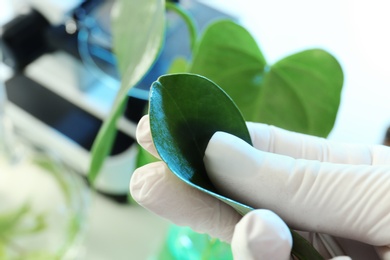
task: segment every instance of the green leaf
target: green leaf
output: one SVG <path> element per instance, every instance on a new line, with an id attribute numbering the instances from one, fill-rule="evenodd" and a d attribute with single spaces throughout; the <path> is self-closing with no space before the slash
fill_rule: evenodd
<path id="1" fill-rule="evenodd" d="M 340 97 L 343 84 L 343 72 L 337 60 L 331 54 L 319 49 L 312 49 L 295 54 L 283 59 L 272 66 L 265 76 L 261 98 L 258 109 L 259 114 L 257 120 L 266 123 L 294 131 L 320 136 L 326 137 L 333 127 L 336 117 L 340 101 Z"/>
<path id="2" fill-rule="evenodd" d="M 152 84 L 150 96 L 150 121 L 152 137 L 157 150 L 162 160 L 166 162 L 171 171 L 188 184 L 214 196 L 230 204 L 242 213 L 248 212 L 251 208 L 233 201 L 218 194 L 208 178 L 203 162 L 204 153 L 207 145 L 213 134 L 218 131 L 223 131 L 236 135 L 251 144 L 251 139 L 244 120 L 239 110 L 225 92 L 212 82 L 203 77 L 191 74 L 172 74 L 161 77 Z"/>
<path id="3" fill-rule="evenodd" d="M 229 94 L 239 108 L 247 121 L 263 122 L 298 132 L 320 136 L 327 136 L 333 127 L 338 110 L 343 82 L 343 73 L 340 65 L 334 57 L 326 51 L 318 49 L 308 50 L 289 56 L 270 67 L 266 62 L 256 42 L 247 30 L 234 22 L 226 19 L 212 24 L 206 29 L 197 46 L 189 72 L 205 76 L 217 84 Z"/>
<path id="4" fill-rule="evenodd" d="M 121 0 L 117 0 L 112 16 L 113 22 L 112 26 L 114 51 L 118 61 L 118 67 L 122 77 L 121 86 L 111 111 L 100 130 L 92 148 L 92 158 L 88 175 L 88 179 L 93 183 L 112 147 L 116 132 L 116 123 L 118 119 L 123 113 L 126 103 L 129 90 L 140 80 L 149 69 L 155 60 L 160 50 L 164 34 L 165 20 L 165 0 L 141 0 L 135 1 Z"/>
<path id="5" fill-rule="evenodd" d="M 181 73 L 187 72 L 188 62 L 184 57 L 176 57 L 178 58 L 174 59 L 170 66 L 168 73 L 168 74 Z"/>
<path id="6" fill-rule="evenodd" d="M 125 74 L 129 73 L 133 74 L 131 82 L 137 83 L 149 68 L 154 61 L 160 49 L 165 25 L 165 1 L 161 0 L 116 0 L 111 16 L 112 20 L 113 46 L 113 51 L 117 58 L 118 68 L 122 77 L 126 78 Z"/>
<path id="7" fill-rule="evenodd" d="M 203 161 L 204 154 L 208 143 L 214 133 L 218 131 L 224 131 L 241 138 L 251 144 L 250 136 L 244 120 L 239 110 L 230 97 L 220 88 L 216 84 L 204 77 L 192 74 L 172 74 L 160 77 L 152 86 L 150 97 L 150 126 L 154 144 L 160 156 L 174 174 L 187 184 L 199 190 L 217 198 L 231 206 L 243 215 L 254 209 L 250 207 L 219 194 L 209 179 Z M 294 239 L 292 253 L 302 259 L 323 259 L 312 246 L 295 232 L 291 230 Z"/>
<path id="8" fill-rule="evenodd" d="M 136 168 L 138 168 L 150 163 L 160 161 L 160 160 L 156 158 L 140 146 L 138 146 L 138 151 L 136 161 Z"/>
<path id="9" fill-rule="evenodd" d="M 229 20 L 223 20 L 212 23 L 208 26 L 202 36 L 194 53 L 192 63 L 189 72 L 201 75 L 210 79 L 226 91 L 229 96 L 233 99 L 241 111 L 247 121 L 254 121 L 257 117 L 258 111 L 256 108 L 261 90 L 261 85 L 263 78 L 263 72 L 266 66 L 266 62 L 256 42 L 251 35 L 246 29 L 234 22 Z"/>

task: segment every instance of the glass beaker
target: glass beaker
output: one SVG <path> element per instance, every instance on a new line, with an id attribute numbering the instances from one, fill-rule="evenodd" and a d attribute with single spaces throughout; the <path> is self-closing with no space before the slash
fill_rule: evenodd
<path id="1" fill-rule="evenodd" d="M 0 259 L 9 260 L 19 259 L 28 260 L 77 259 L 80 255 L 81 242 L 84 233 L 89 193 L 87 186 L 81 176 L 74 172 L 61 161 L 51 149 L 36 147 L 20 136 L 14 131 L 12 120 L 6 113 L 7 101 L 3 82 L 0 81 Z"/>

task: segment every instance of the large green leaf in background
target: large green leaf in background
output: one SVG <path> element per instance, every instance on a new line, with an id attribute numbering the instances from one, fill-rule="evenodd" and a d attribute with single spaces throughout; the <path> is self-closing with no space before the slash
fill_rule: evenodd
<path id="1" fill-rule="evenodd" d="M 221 86 L 234 101 L 243 114 L 246 120 L 252 121 L 256 119 L 256 115 L 258 111 L 254 111 L 253 107 L 256 104 L 261 90 L 260 85 L 262 81 L 263 71 L 266 65 L 265 60 L 256 42 L 247 30 L 234 22 L 229 20 L 221 20 L 209 25 L 203 34 L 194 52 L 193 59 L 189 72 L 205 76 Z"/>
<path id="2" fill-rule="evenodd" d="M 117 0 L 112 13 L 113 46 L 118 62 L 118 67 L 122 77 L 121 86 L 111 111 L 109 115 L 100 130 L 92 148 L 92 159 L 88 176 L 89 179 L 92 183 L 95 179 L 111 149 L 116 133 L 116 123 L 118 119 L 122 114 L 126 104 L 128 92 L 144 75 L 149 69 L 155 60 L 160 50 L 164 34 L 165 22 L 165 0 Z"/>
<path id="3" fill-rule="evenodd" d="M 341 91 L 343 83 L 343 75 L 341 67 L 335 58 L 325 51 L 318 49 L 307 50 L 288 57 L 271 66 L 267 64 L 256 42 L 245 28 L 229 20 L 222 20 L 209 25 L 198 43 L 189 72 L 205 76 L 213 81 L 226 91 L 240 109 L 247 121 L 262 122 L 275 125 L 290 130 L 324 137 L 328 135 L 334 124 L 340 100 Z"/>
<path id="4" fill-rule="evenodd" d="M 337 60 L 331 54 L 319 49 L 311 49 L 286 57 L 270 67 L 272 68 L 265 75 L 264 83 L 262 85 L 262 93 L 258 109 L 259 114 L 258 121 L 274 125 L 291 130 L 319 136 L 326 137 L 333 127 L 336 117 L 340 101 L 340 96 L 343 83 L 343 72 Z"/>
<path id="5" fill-rule="evenodd" d="M 251 139 L 243 117 L 237 107 L 229 96 L 213 82 L 204 77 L 192 74 L 172 74 L 160 77 L 152 86 L 150 97 L 150 126 L 154 144 L 160 156 L 174 174 L 187 184 L 199 190 L 217 198 L 236 209 L 242 215 L 248 213 L 252 208 L 219 194 L 209 179 L 203 163 L 203 159 L 207 145 L 213 134 L 218 131 L 224 131 L 239 137 L 251 144 Z M 295 231 L 291 230 L 293 237 L 293 246 L 292 253 L 299 259 L 322 259 L 315 249 L 304 239 L 298 235 Z"/>

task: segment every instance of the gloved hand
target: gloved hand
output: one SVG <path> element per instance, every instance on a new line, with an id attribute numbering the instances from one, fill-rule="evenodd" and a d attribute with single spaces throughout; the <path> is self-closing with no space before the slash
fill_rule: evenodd
<path id="1" fill-rule="evenodd" d="M 375 259 L 375 252 L 365 244 L 374 246 L 381 259 L 390 259 L 390 191 L 390 148 L 382 146 L 371 146 L 330 142 L 324 139 L 290 132 L 274 127 L 261 124 L 248 123 L 254 148 L 236 137 L 225 133 L 217 133 L 212 137 L 206 150 L 204 161 L 210 178 L 221 194 L 256 208 L 265 208 L 269 210 L 256 210 L 242 217 L 231 208 L 218 200 L 186 185 L 170 172 L 163 162 L 150 164 L 136 170 L 132 176 L 130 187 L 133 198 L 145 207 L 179 225 L 191 226 L 195 231 L 209 233 L 210 235 L 232 243 L 233 253 L 236 259 L 288 259 L 291 248 L 291 236 L 284 221 L 292 228 L 306 231 L 323 233 L 352 240 L 334 239 L 327 235 L 316 234 L 308 236 L 320 250 L 328 257 L 346 253 L 357 257 L 353 259 Z M 158 156 L 153 144 L 149 127 L 149 117 L 141 118 L 137 131 L 138 142 L 153 155 Z"/>

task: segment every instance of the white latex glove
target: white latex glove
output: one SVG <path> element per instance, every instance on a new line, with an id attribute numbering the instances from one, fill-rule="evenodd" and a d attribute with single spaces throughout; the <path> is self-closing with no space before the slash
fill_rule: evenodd
<path id="1" fill-rule="evenodd" d="M 254 210 L 243 217 L 232 208 L 217 199 L 189 186 L 179 179 L 169 170 L 164 162 L 155 162 L 137 169 L 133 174 L 130 183 L 130 190 L 133 197 L 140 205 L 180 226 L 188 226 L 199 233 L 206 233 L 225 242 L 231 242 L 234 258 L 239 260 L 264 259 L 289 259 L 292 243 L 291 234 L 285 223 L 275 214 L 268 210 Z M 137 130 L 137 138 L 139 143 L 154 156 L 158 157 L 151 137 L 148 116 L 144 116 L 139 123 Z"/>
<path id="2" fill-rule="evenodd" d="M 291 228 L 313 232 L 324 233 L 339 237 L 355 240 L 378 247 L 382 258 L 389 259 L 390 231 L 390 148 L 383 146 L 373 146 L 337 143 L 314 137 L 290 132 L 271 126 L 248 123 L 254 147 L 231 135 L 224 133 L 218 133 L 213 136 L 206 150 L 205 163 L 210 179 L 219 191 L 224 195 L 253 207 L 270 209 L 280 216 Z"/>
<path id="3" fill-rule="evenodd" d="M 218 133 L 213 136 L 206 151 L 205 164 L 212 180 L 222 194 L 254 207 L 270 209 L 280 215 L 291 227 L 302 230 L 320 232 L 356 240 L 379 247 L 379 251 L 383 259 L 388 259 L 389 249 L 390 208 L 386 202 L 390 195 L 386 191 L 390 186 L 389 169 L 390 156 L 389 148 L 381 146 L 367 146 L 333 143 L 319 138 L 293 133 L 265 125 L 248 123 L 255 149 L 236 137 L 223 133 Z M 140 204 L 179 225 L 187 225 L 200 232 L 205 232 L 229 242 L 233 234 L 232 247 L 235 259 L 288 259 L 291 243 L 288 230 L 282 220 L 275 214 L 269 211 L 254 211 L 240 220 L 240 216 L 228 206 L 209 196 L 187 186 L 170 173 L 164 163 L 160 162 L 138 169 L 134 174 L 131 181 L 131 191 L 134 197 Z M 148 118 L 144 117 L 140 122 L 137 135 L 141 145 L 153 154 L 157 156 L 150 134 Z M 349 243 L 339 239 L 346 246 L 345 251 L 352 255 L 356 252 L 354 259 L 375 259 L 372 251 L 365 245 Z M 329 240 L 314 239 L 313 242 L 332 255 L 332 243 L 323 243 Z M 369 249 L 363 257 L 362 249 Z"/>

